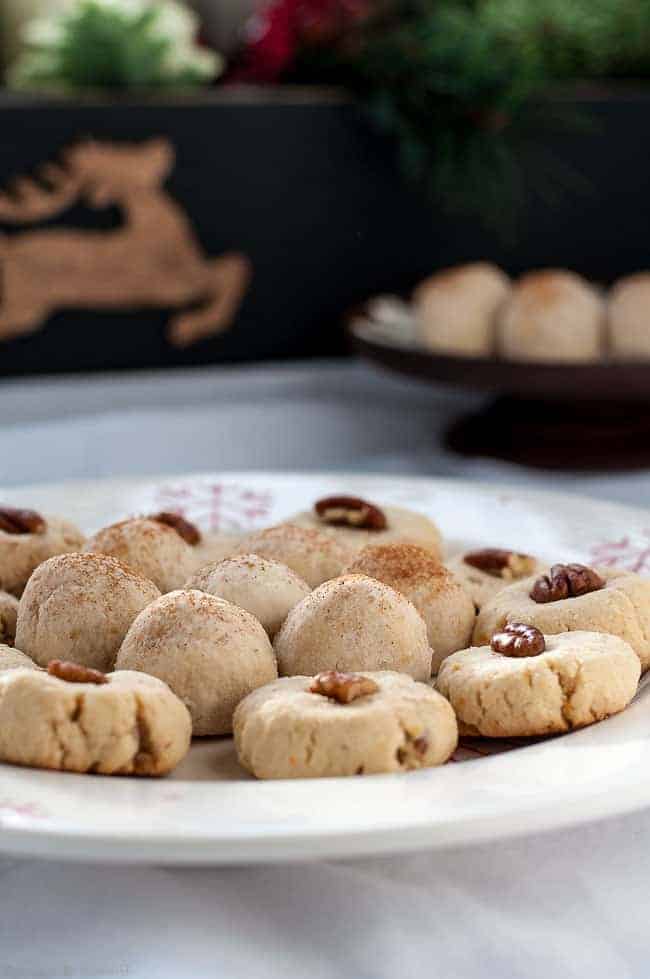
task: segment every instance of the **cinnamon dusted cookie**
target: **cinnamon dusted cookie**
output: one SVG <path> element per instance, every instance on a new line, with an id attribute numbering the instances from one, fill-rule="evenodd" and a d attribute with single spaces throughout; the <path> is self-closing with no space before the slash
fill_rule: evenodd
<path id="1" fill-rule="evenodd" d="M 17 598 L 6 592 L 0 591 L 0 644 L 13 645 L 15 637 L 17 615 L 19 603 Z"/>
<path id="2" fill-rule="evenodd" d="M 374 578 L 359 574 L 347 574 L 320 586 L 292 609 L 275 639 L 274 647 L 281 676 L 310 675 L 326 670 L 361 671 L 391 670 L 408 674 L 419 681 L 430 678 L 432 655 L 425 624 L 414 605 L 403 595 Z"/>
<path id="3" fill-rule="evenodd" d="M 516 581 L 541 571 L 542 565 L 538 559 L 530 555 L 503 548 L 487 547 L 470 550 L 454 556 L 446 562 L 447 566 L 461 581 L 471 596 L 477 611 L 489 600 L 505 587 Z"/>
<path id="4" fill-rule="evenodd" d="M 0 589 L 19 597 L 34 569 L 44 561 L 55 555 L 79 550 L 83 546 L 84 536 L 74 525 L 57 517 L 45 516 L 32 510 L 15 508 L 0 504 Z"/>
<path id="5" fill-rule="evenodd" d="M 609 344 L 612 355 L 619 360 L 637 361 L 650 359 L 650 272 L 641 272 L 619 280 L 611 290 L 608 303 L 608 316 Z"/>
<path id="6" fill-rule="evenodd" d="M 281 679 L 255 691 L 242 701 L 235 712 L 234 733 L 238 758 L 243 767 L 260 779 L 331 777 L 406 771 L 444 764 L 456 748 L 458 735 L 456 719 L 448 702 L 430 687 L 402 674 L 381 671 L 362 674 L 326 673 L 315 677 L 299 676 Z"/>
<path id="7" fill-rule="evenodd" d="M 233 534 L 217 532 L 202 532 L 200 541 L 194 548 L 195 568 L 200 569 L 210 564 L 214 564 L 239 553 L 241 543 L 244 534 Z"/>
<path id="8" fill-rule="evenodd" d="M 593 569 L 577 564 L 553 565 L 548 574 L 522 580 L 505 588 L 484 605 L 477 619 L 473 639 L 474 645 L 484 645 L 508 622 L 525 622 L 535 626 L 547 635 L 582 630 L 612 634 L 628 642 L 639 658 L 643 671 L 650 666 L 650 580 L 632 573 L 606 568 Z"/>
<path id="9" fill-rule="evenodd" d="M 20 668 L 0 673 L 0 761 L 20 765 L 73 772 L 126 775 L 164 775 L 173 769 L 188 752 L 191 734 L 191 722 L 186 708 L 163 682 L 140 673 L 120 672 L 106 674 L 75 664 L 54 660 L 47 671 Z"/>
<path id="10" fill-rule="evenodd" d="M 593 286 L 576 274 L 565 270 L 545 269 L 528 273 L 517 282 L 499 311 L 497 319 L 497 340 L 499 351 L 505 359 L 517 361 L 546 362 L 592 362 L 602 358 L 604 345 L 605 307 L 603 298 Z"/>
<path id="11" fill-rule="evenodd" d="M 383 582 L 408 598 L 419 612 L 426 625 L 429 644 L 433 652 L 432 671 L 436 673 L 442 660 L 451 653 L 469 645 L 475 621 L 475 608 L 469 594 L 459 580 L 428 551 L 416 545 L 405 543 L 394 543 L 367 546 L 346 569 L 346 573 L 364 574 Z"/>
<path id="12" fill-rule="evenodd" d="M 39 665 L 46 666 L 51 659 L 70 659 L 87 666 L 105 670 L 112 668 L 120 645 L 129 627 L 140 611 L 161 595 L 153 582 L 138 575 L 112 558 L 102 554 L 80 553 L 56 556 L 41 564 L 30 578 L 19 605 L 15 645 Z"/>
<path id="13" fill-rule="evenodd" d="M 233 711 L 241 699 L 257 687 L 270 682 L 277 677 L 277 665 L 269 639 L 261 624 L 244 609 L 198 590 L 171 592 L 151 604 L 136 618 L 123 641 L 116 662 L 117 669 L 135 670 L 155 676 L 167 683 L 190 711 L 194 735 L 218 735 L 231 733 Z"/>
<path id="14" fill-rule="evenodd" d="M 346 547 L 356 553 L 368 545 L 398 542 L 412 543 L 424 547 L 437 558 L 442 557 L 443 547 L 440 531 L 433 521 L 424 514 L 396 506 L 380 506 L 374 502 L 352 496 L 339 494 L 326 497 L 316 501 L 312 510 L 299 513 L 290 519 L 292 524 L 317 530 L 336 539 Z"/>
<path id="15" fill-rule="evenodd" d="M 239 542 L 238 554 L 254 554 L 286 565 L 312 588 L 341 574 L 343 567 L 352 559 L 353 551 L 345 542 L 336 540 L 319 529 L 296 525 L 292 523 L 284 523 L 251 534 Z"/>
<path id="16" fill-rule="evenodd" d="M 185 583 L 185 589 L 198 589 L 239 606 L 254 615 L 262 625 L 271 639 L 275 636 L 291 609 L 311 592 L 310 587 L 286 566 L 251 553 L 230 558 L 203 568 Z"/>
<path id="17" fill-rule="evenodd" d="M 200 545 L 201 535 L 195 526 L 180 516 L 169 512 L 162 512 L 152 516 L 124 520 L 102 529 L 87 541 L 84 550 L 88 552 L 107 554 L 130 568 L 138 574 L 153 581 L 162 593 L 180 588 L 197 566 L 197 554 L 195 548 Z"/>
<path id="18" fill-rule="evenodd" d="M 630 645 L 619 637 L 591 631 L 574 631 L 556 635 L 543 635 L 533 626 L 510 624 L 503 632 L 494 634 L 491 644 L 460 651 L 447 658 L 441 666 L 436 685 L 440 693 L 448 699 L 457 715 L 461 734 L 494 737 L 536 736 L 564 732 L 591 724 L 624 709 L 635 695 L 640 674 L 639 660 Z"/>

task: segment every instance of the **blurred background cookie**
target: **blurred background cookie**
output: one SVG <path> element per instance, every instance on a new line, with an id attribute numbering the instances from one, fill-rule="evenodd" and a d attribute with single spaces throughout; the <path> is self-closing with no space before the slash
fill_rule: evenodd
<path id="1" fill-rule="evenodd" d="M 650 359 L 650 272 L 642 272 L 617 281 L 610 292 L 608 299 L 608 332 L 609 348 L 613 357 L 623 360 Z"/>
<path id="2" fill-rule="evenodd" d="M 494 350 L 494 321 L 496 313 L 510 292 L 510 279 L 496 266 L 485 261 L 442 270 L 424 280 L 414 291 L 413 300 L 416 318 L 416 332 L 419 342 L 428 349 L 435 352 L 480 357 L 490 356 Z"/>
<path id="3" fill-rule="evenodd" d="M 498 351 L 504 358 L 519 361 L 548 362 L 590 362 L 598 360 L 603 354 L 605 308 L 603 300 L 597 290 L 575 273 L 564 270 L 547 269 L 526 274 L 514 286 L 510 295 L 499 311 L 497 318 L 497 339 Z"/>

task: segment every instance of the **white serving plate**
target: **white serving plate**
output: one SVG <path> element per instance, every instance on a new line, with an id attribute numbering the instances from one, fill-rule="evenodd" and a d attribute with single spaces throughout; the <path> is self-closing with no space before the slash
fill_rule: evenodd
<path id="1" fill-rule="evenodd" d="M 459 751 L 453 764 L 409 774 L 338 779 L 255 782 L 238 767 L 230 739 L 200 739 L 172 777 L 160 780 L 63 774 L 0 765 L 0 852 L 53 858 L 175 864 L 216 864 L 355 856 L 459 845 L 580 823 L 650 805 L 650 688 L 644 684 L 626 712 L 582 731 L 521 747 L 481 741 Z M 180 507 L 203 527 L 229 531 L 262 526 L 284 518 L 328 493 L 343 492 L 419 509 L 433 516 L 441 527 L 450 553 L 468 545 L 496 545 L 522 549 L 552 560 L 577 560 L 650 572 L 650 513 L 565 495 L 447 480 L 329 475 L 243 473 L 223 475 L 205 474 L 145 481 L 115 480 L 0 490 L 3 501 L 70 517 L 88 531 L 125 515 Z"/>

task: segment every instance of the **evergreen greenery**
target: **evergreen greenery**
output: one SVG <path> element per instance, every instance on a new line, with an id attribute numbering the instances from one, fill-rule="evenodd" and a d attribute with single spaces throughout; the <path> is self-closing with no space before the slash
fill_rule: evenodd
<path id="1" fill-rule="evenodd" d="M 408 175 L 447 205 L 473 211 L 503 226 L 505 212 L 515 213 L 525 182 L 520 163 L 521 151 L 528 143 L 540 148 L 539 192 L 552 194 L 579 178 L 557 160 L 544 159 L 544 134 L 561 126 L 589 125 L 587 116 L 561 109 L 561 103 L 537 98 L 551 86 L 585 79 L 650 77 L 650 0 L 393 0 L 330 48 L 304 47 L 293 77 L 342 82 L 363 99 L 380 126 L 396 137 L 401 161 Z"/>
<path id="2" fill-rule="evenodd" d="M 197 27 L 196 19 L 188 9 L 170 0 L 147 2 L 140 0 L 77 0 L 58 14 L 32 21 L 26 29 L 25 52 L 11 71 L 9 80 L 16 87 L 74 90 L 133 89 L 148 87 L 184 87 L 205 83 L 217 74 L 221 62 L 216 54 L 196 46 L 194 39 Z"/>

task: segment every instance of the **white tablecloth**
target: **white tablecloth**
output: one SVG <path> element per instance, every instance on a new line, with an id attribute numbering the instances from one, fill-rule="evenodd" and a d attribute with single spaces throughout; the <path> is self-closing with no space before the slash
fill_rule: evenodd
<path id="1" fill-rule="evenodd" d="M 79 866 L 0 858 L 0 979 L 67 977 L 223 977 L 229 979 L 407 978 L 428 974 L 445 979 L 460 977 L 646 977 L 650 953 L 646 908 L 650 865 L 650 814 L 644 813 L 569 831 L 428 855 L 306 865 L 215 870 Z M 494 463 L 460 460 L 440 451 L 436 438 L 452 416 L 471 407 L 472 399 L 393 379 L 359 365 L 320 364 L 302 368 L 226 369 L 151 375 L 9 382 L 0 387 L 0 485 L 108 475 L 246 468 L 356 469 L 400 473 L 454 474 L 503 481 L 523 481 L 645 505 L 650 487 L 650 472 L 625 476 L 562 476 L 528 472 Z"/>

